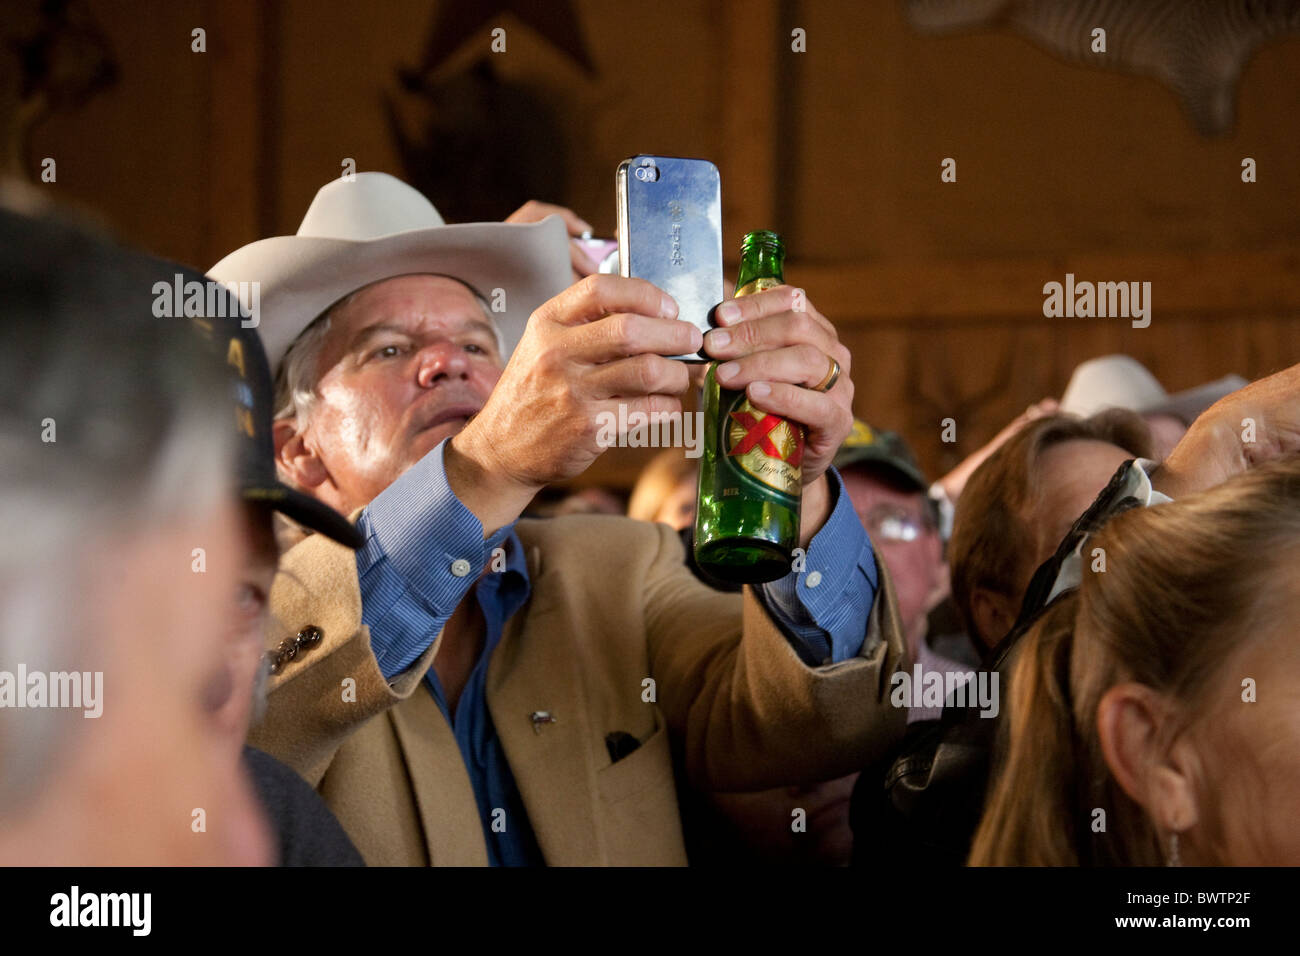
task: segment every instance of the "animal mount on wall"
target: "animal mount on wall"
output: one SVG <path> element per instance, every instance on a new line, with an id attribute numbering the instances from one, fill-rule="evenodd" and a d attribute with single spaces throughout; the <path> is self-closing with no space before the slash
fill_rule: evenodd
<path id="1" fill-rule="evenodd" d="M 574 0 L 555 0 L 541 5 L 533 0 L 485 0 L 479 3 L 438 3 L 418 63 L 396 69 L 396 87 L 384 94 L 383 108 L 408 182 L 433 199 L 447 221 L 483 221 L 500 219 L 531 198 L 563 196 L 567 157 L 558 131 L 563 111 L 571 108 L 561 93 L 535 77 L 520 78 L 504 68 L 502 55 L 514 43 L 543 44 L 589 78 L 596 71 L 582 32 Z M 457 55 L 468 50 L 477 52 L 467 65 Z"/>
<path id="2" fill-rule="evenodd" d="M 383 108 L 402 163 L 404 179 L 431 199 L 448 222 L 494 221 L 503 218 L 530 198 L 562 196 L 566 153 L 555 131 L 558 124 L 557 107 L 546 91 L 502 76 L 486 58 L 460 73 L 436 80 L 414 71 L 399 68 L 397 88 L 384 94 Z"/>
<path id="3" fill-rule="evenodd" d="M 974 29 L 1008 26 L 1064 60 L 1153 77 L 1174 91 L 1196 130 L 1207 137 L 1226 133 L 1234 122 L 1236 85 L 1247 61 L 1266 40 L 1300 30 L 1300 0 L 903 0 L 910 25 L 925 33 L 942 34 Z M 1104 52 L 1098 51 L 1097 29 L 1104 30 Z"/>

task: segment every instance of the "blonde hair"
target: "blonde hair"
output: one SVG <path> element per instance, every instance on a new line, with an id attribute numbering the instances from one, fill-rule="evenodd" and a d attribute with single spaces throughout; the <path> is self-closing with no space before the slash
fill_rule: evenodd
<path id="1" fill-rule="evenodd" d="M 1289 619 L 1290 590 L 1280 577 L 1291 572 L 1290 556 L 1300 554 L 1300 459 L 1247 472 L 1212 490 L 1176 503 L 1131 510 L 1115 518 L 1086 544 L 1086 551 L 1103 548 L 1107 570 L 1085 574 L 1079 590 L 1055 603 L 1021 640 L 1012 669 L 1009 700 L 987 806 L 972 846 L 970 865 L 1161 865 L 1166 861 L 1162 836 L 1143 809 L 1122 790 L 1104 760 L 1096 725 L 1099 700 L 1115 684 L 1132 681 L 1153 689 L 1175 706 L 1175 718 L 1162 731 L 1166 745 L 1193 723 L 1232 654 Z M 1094 809 L 1106 810 L 1106 832 L 1092 832 Z"/>
<path id="2" fill-rule="evenodd" d="M 640 474 L 629 497 L 628 516 L 637 520 L 653 522 L 664 504 L 682 481 L 694 475 L 698 460 L 687 458 L 683 449 L 666 449 L 656 455 Z"/>

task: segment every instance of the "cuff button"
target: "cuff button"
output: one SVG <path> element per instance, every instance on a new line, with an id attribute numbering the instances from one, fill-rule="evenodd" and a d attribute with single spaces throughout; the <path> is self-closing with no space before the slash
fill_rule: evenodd
<path id="1" fill-rule="evenodd" d="M 451 564 L 450 569 L 452 574 L 458 577 L 463 577 L 469 574 L 471 566 L 467 559 L 457 559 Z"/>

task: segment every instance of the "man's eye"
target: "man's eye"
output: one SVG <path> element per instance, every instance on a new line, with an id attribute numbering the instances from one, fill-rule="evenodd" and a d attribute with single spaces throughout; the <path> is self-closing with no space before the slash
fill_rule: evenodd
<path id="1" fill-rule="evenodd" d="M 474 354 L 486 354 L 486 350 L 477 344 L 469 343 L 464 346 L 465 350 Z"/>
<path id="2" fill-rule="evenodd" d="M 886 540 L 904 542 L 910 542 L 915 540 L 921 535 L 921 530 L 917 523 L 909 516 L 892 514 L 881 517 L 876 524 L 877 536 Z"/>
<path id="3" fill-rule="evenodd" d="M 387 345 L 377 349 L 371 353 L 370 358 L 388 358 L 395 357 L 401 354 L 402 350 L 401 346 L 397 345 Z"/>
<path id="4" fill-rule="evenodd" d="M 266 596 L 259 587 L 249 584 L 241 584 L 238 589 L 236 599 L 236 605 L 239 612 L 246 615 L 255 615 L 260 614 L 266 603 Z"/>

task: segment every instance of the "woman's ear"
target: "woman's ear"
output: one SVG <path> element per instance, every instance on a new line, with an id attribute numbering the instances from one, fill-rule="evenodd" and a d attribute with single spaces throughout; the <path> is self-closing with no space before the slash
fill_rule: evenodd
<path id="1" fill-rule="evenodd" d="M 1184 735 L 1169 742 L 1169 722 L 1175 718 L 1175 710 L 1164 697 L 1145 685 L 1131 682 L 1112 687 L 1103 696 L 1098 706 L 1097 729 L 1104 759 L 1121 788 L 1142 807 L 1160 830 L 1182 832 L 1196 825 L 1199 819 L 1196 782 L 1199 777 L 1199 759 L 1192 744 Z"/>
<path id="2" fill-rule="evenodd" d="M 272 431 L 277 469 L 294 485 L 303 489 L 313 489 L 326 482 L 330 476 L 324 464 L 293 419 L 279 419 L 274 422 Z"/>

